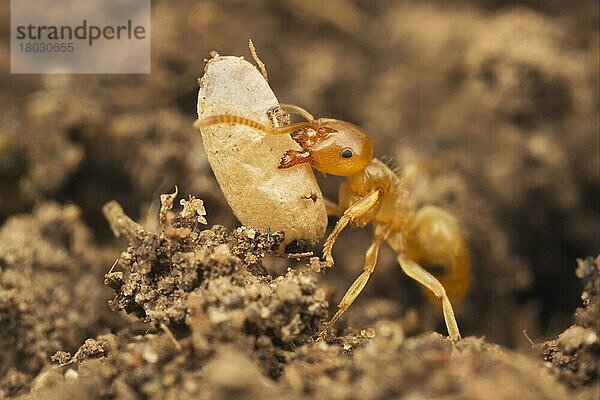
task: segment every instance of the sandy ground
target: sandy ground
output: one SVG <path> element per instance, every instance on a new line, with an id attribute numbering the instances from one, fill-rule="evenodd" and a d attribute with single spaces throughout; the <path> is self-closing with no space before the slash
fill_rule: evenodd
<path id="1" fill-rule="evenodd" d="M 8 74 L 9 25 L 0 25 L 0 88 L 0 279 L 0 398 L 260 398 L 264 397 L 350 399 L 413 399 L 598 398 L 598 261 L 593 258 L 598 254 L 598 6 L 589 2 L 528 1 L 524 2 L 460 1 L 449 7 L 443 2 L 287 1 L 245 2 L 153 1 L 152 74 L 135 76 L 81 75 L 57 76 Z M 269 72 L 270 84 L 280 101 L 301 105 L 316 115 L 348 120 L 368 130 L 376 155 L 400 168 L 414 161 L 431 166 L 428 176 L 411 194 L 415 207 L 431 203 L 452 211 L 464 224 L 473 258 L 472 285 L 456 312 L 464 340 L 456 344 L 433 332 L 445 333 L 442 317 L 418 287 L 398 269 L 392 250 L 384 249 L 373 279 L 324 344 L 314 344 L 314 337 L 360 269 L 372 234 L 370 228 L 352 229 L 341 237 L 335 251 L 336 267 L 325 274 L 309 271 L 306 260 L 294 261 L 272 255 L 282 237 L 239 227 L 210 171 L 199 134 L 194 129 L 198 77 L 211 50 L 248 57 L 247 38 L 251 36 Z M 209 225 L 204 227 L 177 206 L 159 223 L 159 196 L 177 184 L 181 199 L 202 198 Z M 115 239 L 101 207 L 115 199 L 131 218 L 129 225 L 112 224 L 122 238 Z M 338 178 L 317 176 L 327 197 L 337 198 Z M 0 12 L 8 22 L 8 4 L 2 4 Z"/>

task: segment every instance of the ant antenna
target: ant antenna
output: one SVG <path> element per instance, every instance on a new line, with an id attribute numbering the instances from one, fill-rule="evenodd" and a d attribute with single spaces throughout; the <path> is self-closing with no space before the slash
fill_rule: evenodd
<path id="1" fill-rule="evenodd" d="M 230 115 L 215 115 L 196 120 L 194 124 L 195 128 L 199 129 L 215 125 L 226 124 L 233 124 L 247 126 L 251 128 L 256 129 L 268 134 L 278 135 L 289 134 L 297 130 L 314 126 L 309 122 L 300 122 L 276 128 L 266 126 L 252 120 L 240 116 Z"/>

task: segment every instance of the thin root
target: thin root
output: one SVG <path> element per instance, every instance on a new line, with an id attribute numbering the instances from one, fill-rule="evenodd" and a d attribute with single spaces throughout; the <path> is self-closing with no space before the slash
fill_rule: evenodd
<path id="1" fill-rule="evenodd" d="M 265 80 L 266 81 L 268 82 L 268 76 L 266 68 L 266 65 L 262 62 L 258 56 L 256 49 L 251 39 L 249 38 L 248 42 L 248 46 L 251 54 L 259 69 Z"/>
<path id="2" fill-rule="evenodd" d="M 308 252 L 296 253 L 287 253 L 286 256 L 289 259 L 294 259 L 298 260 L 307 257 L 311 257 L 314 255 L 312 251 Z"/>

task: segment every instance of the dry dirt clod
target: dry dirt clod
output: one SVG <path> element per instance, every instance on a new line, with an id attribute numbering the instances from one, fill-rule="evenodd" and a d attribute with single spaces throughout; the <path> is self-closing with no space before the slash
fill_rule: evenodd
<path id="1" fill-rule="evenodd" d="M 574 388 L 584 389 L 588 387 L 591 393 L 594 389 L 593 385 L 598 383 L 600 376 L 600 341 L 598 335 L 600 327 L 600 316 L 599 312 L 600 300 L 600 256 L 595 259 L 590 257 L 584 260 L 578 260 L 576 275 L 582 280 L 583 288 L 581 296 L 584 306 L 576 309 L 574 316 L 575 324 L 568 328 L 555 339 L 533 346 L 543 354 L 544 359 L 552 365 L 552 369 L 559 379 Z"/>
<path id="2" fill-rule="evenodd" d="M 226 341 L 251 343 L 259 349 L 258 356 L 263 368 L 271 375 L 279 375 L 284 352 L 311 341 L 326 316 L 327 303 L 314 278 L 303 272 L 290 271 L 285 275 L 273 279 L 265 273 L 261 261 L 265 253 L 276 251 L 284 236 L 278 232 L 267 235 L 254 229 L 242 227 L 230 232 L 220 225 L 205 230 L 202 226 L 205 212 L 201 200 L 192 198 L 188 201 L 182 201 L 183 209 L 169 216 L 174 199 L 163 197 L 162 218 L 164 222 L 160 233 L 148 232 L 125 215 L 120 207 L 114 202 L 105 207 L 105 212 L 114 231 L 126 233 L 131 243 L 116 263 L 117 268 L 106 274 L 105 281 L 116 293 L 110 304 L 114 310 L 124 310 L 146 321 L 157 330 L 166 330 L 180 341 L 190 338 L 198 354 L 211 354 L 212 344 Z"/>

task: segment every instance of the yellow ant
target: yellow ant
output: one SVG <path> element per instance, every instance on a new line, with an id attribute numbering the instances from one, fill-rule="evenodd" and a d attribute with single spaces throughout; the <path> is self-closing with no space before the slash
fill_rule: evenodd
<path id="1" fill-rule="evenodd" d="M 338 311 L 319 334 L 317 340 L 322 340 L 361 292 L 375 268 L 380 246 L 385 241 L 398 254 L 397 260 L 402 270 L 410 277 L 430 291 L 429 298 L 441 307 L 450 338 L 457 341 L 461 338 L 451 303 L 460 301 L 468 288 L 470 269 L 470 257 L 459 222 L 448 212 L 433 206 L 426 206 L 415 212 L 409 204 L 408 189 L 416 174 L 416 168 L 407 169 L 402 177 L 398 177 L 390 167 L 372 156 L 372 145 L 364 131 L 354 124 L 336 119 L 322 118 L 316 119 L 307 111 L 297 106 L 281 104 L 280 108 L 303 117 L 306 121 L 279 127 L 268 127 L 243 117 L 231 115 L 216 115 L 197 120 L 194 124 L 198 129 L 219 124 L 237 124 L 247 126 L 269 134 L 279 135 L 288 134 L 300 145 L 301 150 L 288 150 L 282 157 L 279 168 L 290 168 L 298 164 L 307 163 L 317 170 L 329 174 L 349 177 L 339 188 L 339 204 L 329 203 L 328 214 L 340 217 L 324 244 L 323 257 L 328 268 L 334 265 L 332 254 L 333 245 L 344 228 L 350 223 L 361 228 L 371 222 L 374 224 L 374 239 L 366 253 L 363 271 L 347 291 L 338 306 Z"/>

